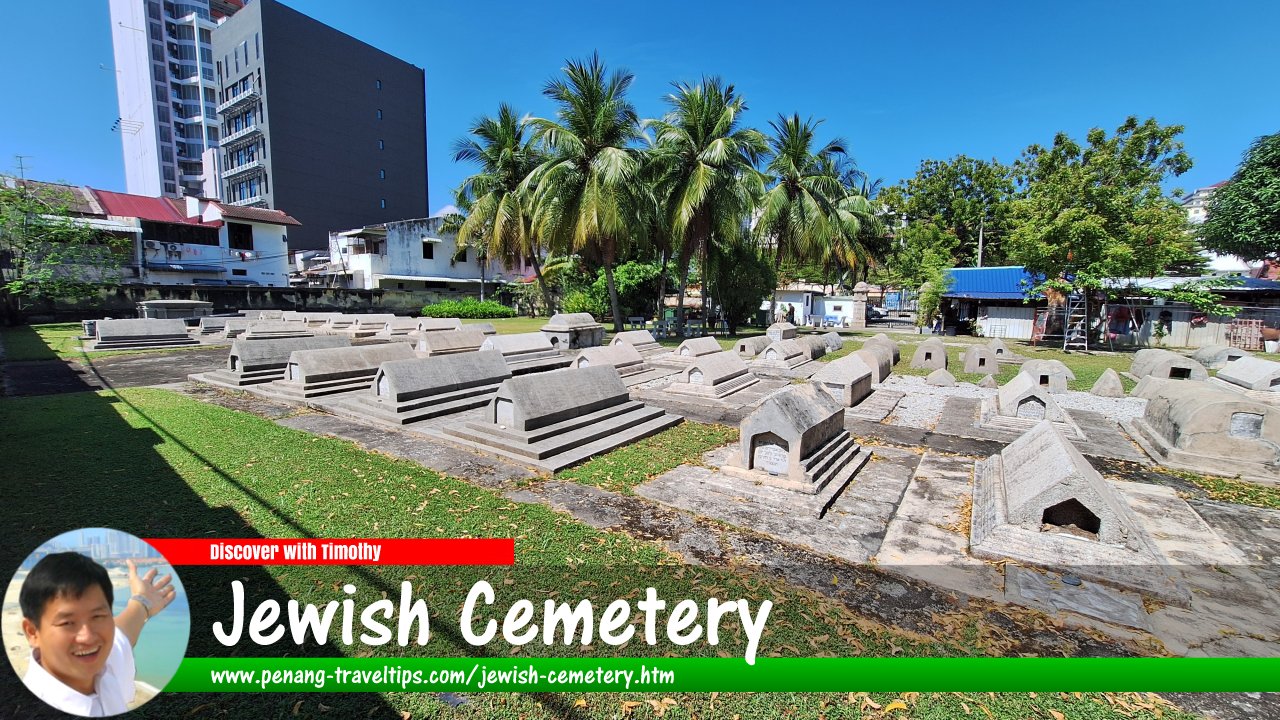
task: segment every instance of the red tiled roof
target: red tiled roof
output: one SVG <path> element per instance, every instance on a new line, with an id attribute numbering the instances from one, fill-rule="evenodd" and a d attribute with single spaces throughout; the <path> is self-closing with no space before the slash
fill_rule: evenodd
<path id="1" fill-rule="evenodd" d="M 211 227 L 220 226 L 215 223 L 205 223 L 198 217 L 187 217 L 184 212 L 180 211 L 174 202 L 166 198 L 141 196 L 89 188 L 109 216 L 131 217 L 149 221 L 174 224 L 187 224 Z"/>
<path id="2" fill-rule="evenodd" d="M 219 202 L 217 204 L 224 218 L 247 220 L 257 222 L 281 225 L 302 225 L 296 219 L 281 211 L 261 208 L 246 207 L 231 205 Z"/>

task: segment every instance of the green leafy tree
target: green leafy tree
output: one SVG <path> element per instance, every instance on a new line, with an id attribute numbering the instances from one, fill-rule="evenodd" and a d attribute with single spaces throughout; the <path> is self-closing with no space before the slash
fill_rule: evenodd
<path id="1" fill-rule="evenodd" d="M 1008 239 L 1009 257 L 1032 273 L 1049 278 L 1042 286 L 1066 293 L 1077 289 L 1102 287 L 1105 278 L 1155 276 L 1175 264 L 1195 264 L 1198 250 L 1188 230 L 1185 214 L 1178 203 L 1162 194 L 1161 183 L 1190 169 L 1191 160 L 1178 139 L 1182 126 L 1160 126 L 1153 118 L 1140 122 L 1131 116 L 1111 135 L 1098 128 L 1090 130 L 1083 146 L 1061 132 L 1048 149 L 1035 144 L 1027 149 L 1017 165 L 1026 194 L 1013 202 L 1012 215 L 1015 226 Z"/>
<path id="2" fill-rule="evenodd" d="M 117 282 L 131 240 L 99 231 L 77 220 L 75 191 L 69 187 L 21 180 L 0 175 L 0 295 L 5 325 L 21 324 L 31 303 L 42 300 L 81 300 L 94 296 L 102 285 Z"/>
<path id="3" fill-rule="evenodd" d="M 1280 132 L 1255 139 L 1229 183 L 1215 191 L 1208 206 L 1208 217 L 1201 230 L 1201 241 L 1206 248 L 1216 252 L 1235 255 L 1248 260 L 1280 261 Z"/>
<path id="4" fill-rule="evenodd" d="M 480 171 L 465 179 L 455 193 L 457 206 L 463 211 L 462 217 L 454 219 L 459 246 L 479 246 L 482 264 L 491 256 L 507 260 L 530 259 L 547 309 L 553 307 L 550 292 L 542 274 L 541 257 L 545 250 L 532 228 L 532 215 L 528 207 L 527 197 L 520 192 L 521 182 L 546 159 L 525 131 L 525 127 L 517 112 L 505 103 L 500 105 L 497 116 L 479 118 L 468 132 L 470 136 L 457 141 L 454 146 L 454 161 L 475 163 Z"/>
<path id="5" fill-rule="evenodd" d="M 781 269 L 784 258 L 800 262 L 825 256 L 842 237 L 856 236 L 860 229 L 839 227 L 849 216 L 836 213 L 836 206 L 848 193 L 835 170 L 847 155 L 845 142 L 837 138 L 818 147 L 815 136 L 820 121 L 802 120 L 797 114 L 770 122 L 774 134 L 768 139 L 772 155 L 766 169 L 773 184 L 763 197 L 756 226 L 757 237 L 765 244 L 772 244 L 775 274 Z M 775 316 L 776 297 L 771 301 L 770 317 Z"/>
<path id="6" fill-rule="evenodd" d="M 999 265 L 1006 259 L 1003 244 L 1010 230 L 1010 204 L 1016 196 L 1013 170 L 995 160 L 985 161 L 960 155 L 948 160 L 924 160 L 913 177 L 881 193 L 879 199 L 892 215 L 905 218 L 908 223 L 929 222 L 943 228 L 957 239 L 954 253 L 957 264 L 964 266 L 977 264 L 980 235 L 983 244 L 982 260 L 985 265 Z"/>
<path id="7" fill-rule="evenodd" d="M 666 223 L 677 250 L 678 293 L 677 328 L 683 328 L 684 318 L 683 307 L 691 260 L 695 252 L 704 268 L 715 237 L 727 242 L 737 235 L 764 190 L 763 176 L 754 168 L 769 148 L 762 132 L 740 126 L 740 116 L 747 108 L 744 100 L 718 78 L 704 78 L 700 85 L 675 84 L 676 92 L 666 96 L 670 109 L 663 118 L 645 123 L 656 134 L 648 155 L 657 199 L 665 211 Z M 704 287 L 703 303 L 711 302 Z"/>
<path id="8" fill-rule="evenodd" d="M 653 302 L 662 272 L 661 266 L 653 262 L 628 261 L 617 266 L 614 272 L 614 279 L 621 309 L 625 316 L 649 316 L 653 310 Z M 599 307 L 606 306 L 608 299 L 607 281 L 602 268 L 591 288 L 593 304 Z"/>
<path id="9" fill-rule="evenodd" d="M 736 334 L 739 326 L 751 320 L 765 298 L 772 296 L 777 285 L 777 281 L 772 262 L 747 235 L 741 234 L 731 242 L 714 244 L 711 249 L 709 281 L 731 335 Z"/>
<path id="10" fill-rule="evenodd" d="M 623 320 L 613 276 L 622 246 L 631 239 L 637 201 L 630 186 L 640 166 L 636 150 L 629 146 L 640 138 L 639 119 L 633 106 L 625 97 L 634 76 L 621 70 L 608 74 L 597 54 L 587 61 L 569 61 L 562 77 L 550 81 L 542 93 L 558 105 L 557 119 L 531 118 L 526 122 L 534 129 L 534 137 L 544 145 L 550 157 L 531 172 L 521 185 L 522 192 L 531 192 L 533 231 L 554 249 L 589 254 L 604 267 L 616 333 L 621 331 Z"/>

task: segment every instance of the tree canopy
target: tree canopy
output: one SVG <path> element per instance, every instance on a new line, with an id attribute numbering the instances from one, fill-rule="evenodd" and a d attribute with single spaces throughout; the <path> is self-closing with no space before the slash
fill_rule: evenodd
<path id="1" fill-rule="evenodd" d="M 76 217 L 74 191 L 71 187 L 24 181 L 0 175 L 0 296 L 6 325 L 23 322 L 26 305 L 35 300 L 48 299 L 76 300 L 92 296 L 102 284 L 118 280 L 122 263 L 130 241 L 90 227 Z"/>
<path id="2" fill-rule="evenodd" d="M 1003 243 L 1010 229 L 1009 215 L 1012 201 L 1016 196 L 1012 169 L 994 160 L 986 161 L 960 155 L 948 160 L 923 160 L 914 177 L 882 191 L 878 199 L 890 215 L 905 219 L 908 223 L 929 222 L 956 239 L 952 250 L 955 264 L 963 266 L 976 264 L 978 257 L 979 235 L 983 243 L 982 262 L 987 265 L 999 265 L 1006 259 Z"/>
<path id="3" fill-rule="evenodd" d="M 1204 247 L 1215 252 L 1236 255 L 1247 260 L 1280 260 L 1280 133 L 1257 138 L 1245 155 L 1239 167 L 1228 183 L 1214 192 L 1208 207 L 1208 217 L 1202 228 L 1201 240 Z"/>
<path id="4" fill-rule="evenodd" d="M 1032 144 L 1015 165 L 1024 194 L 1012 206 L 1013 229 L 1007 242 L 1010 259 L 1025 266 L 1029 272 L 1047 277 L 1046 285 L 1061 291 L 1101 287 L 1103 279 L 1158 275 L 1173 265 L 1193 266 L 1200 260 L 1182 207 L 1163 193 L 1161 182 L 1188 171 L 1192 162 L 1178 139 L 1182 126 L 1160 126 L 1153 118 L 1140 122 L 1131 116 L 1111 134 L 1097 127 L 1088 132 L 1084 146 L 1060 132 L 1048 148 Z"/>

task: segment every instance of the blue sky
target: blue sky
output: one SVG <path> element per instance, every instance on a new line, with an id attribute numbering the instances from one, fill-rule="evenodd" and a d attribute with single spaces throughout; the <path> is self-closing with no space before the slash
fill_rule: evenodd
<path id="1" fill-rule="evenodd" d="M 582 58 L 597 50 L 610 67 L 624 67 L 637 75 L 631 96 L 642 116 L 659 116 L 672 81 L 694 81 L 708 73 L 733 82 L 750 105 L 744 121 L 762 129 L 781 112 L 823 118 L 822 135 L 846 138 L 861 169 L 892 184 L 913 174 L 921 159 L 966 155 L 1012 161 L 1030 143 L 1048 144 L 1060 129 L 1080 139 L 1091 126 L 1113 129 L 1129 114 L 1187 127 L 1182 139 L 1196 166 L 1175 184 L 1188 190 L 1228 178 L 1253 138 L 1280 131 L 1280 99 L 1273 82 L 1280 65 L 1280 2 L 1045 3 L 1021 2 L 880 4 L 840 2 L 757 5 L 725 2 L 574 3 L 454 3 L 329 0 L 287 0 L 285 4 L 426 70 L 430 209 L 442 208 L 469 168 L 452 161 L 450 146 L 479 114 L 493 114 L 503 100 L 523 112 L 540 115 L 554 112 L 539 92 L 570 58 Z M 0 29 L 6 60 L 0 74 L 0 171 L 15 172 L 15 155 L 26 155 L 27 176 L 124 191 L 120 138 L 110 130 L 117 112 L 107 0 L 73 0 L 63 3 L 9 2 Z"/>

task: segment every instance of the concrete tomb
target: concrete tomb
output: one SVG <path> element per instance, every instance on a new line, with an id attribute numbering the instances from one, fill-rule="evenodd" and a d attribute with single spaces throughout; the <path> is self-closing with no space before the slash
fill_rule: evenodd
<path id="1" fill-rule="evenodd" d="M 605 332 L 604 326 L 596 321 L 589 313 L 557 313 L 540 329 L 555 349 L 560 350 L 578 349 L 602 345 Z"/>
<path id="2" fill-rule="evenodd" d="M 1208 376 L 1206 369 L 1196 361 L 1168 350 L 1149 348 L 1137 351 L 1131 364 L 1130 373 L 1137 379 L 1149 376 L 1172 379 L 1206 380 Z"/>
<path id="3" fill-rule="evenodd" d="M 826 341 L 822 336 L 816 335 L 805 335 L 797 338 L 801 343 L 807 347 L 810 360 L 816 360 L 824 356 L 828 351 L 828 346 Z"/>
<path id="4" fill-rule="evenodd" d="M 978 427 L 1003 429 L 1018 432 L 1027 432 L 1043 421 L 1049 421 L 1071 439 L 1082 440 L 1085 436 L 1068 414 L 1061 408 L 1047 387 L 1040 385 L 1038 379 L 1024 372 L 1020 372 L 998 390 L 994 397 L 984 398 L 980 406 Z"/>
<path id="5" fill-rule="evenodd" d="M 1209 345 L 1197 349 L 1190 357 L 1206 368 L 1213 370 L 1220 370 L 1225 366 L 1239 359 L 1253 356 L 1250 352 L 1225 345 Z"/>
<path id="6" fill-rule="evenodd" d="M 557 369 L 567 367 L 571 362 L 571 358 L 560 353 L 554 348 L 546 335 L 540 332 L 487 336 L 481 346 L 482 351 L 490 349 L 499 351 L 514 375 Z"/>
<path id="7" fill-rule="evenodd" d="M 345 329 L 346 333 L 355 338 L 372 337 L 384 330 L 387 324 L 395 320 L 396 316 L 392 314 L 368 314 L 355 316 L 355 321 Z"/>
<path id="8" fill-rule="evenodd" d="M 329 318 L 341 316 L 343 313 L 327 312 L 319 312 L 301 311 L 299 314 L 303 322 L 312 327 L 327 327 Z"/>
<path id="9" fill-rule="evenodd" d="M 963 372 L 972 374 L 977 373 L 990 375 L 998 372 L 998 357 L 992 349 L 986 346 L 972 345 L 967 348 L 963 356 L 964 367 Z"/>
<path id="10" fill-rule="evenodd" d="M 1143 415 L 1121 425 L 1159 463 L 1171 467 L 1216 476 L 1238 475 L 1273 485 L 1280 485 L 1280 408 L 1240 393 L 1218 388 L 1207 382 L 1165 381 L 1149 385 L 1147 406 Z"/>
<path id="11" fill-rule="evenodd" d="M 237 316 L 207 316 L 199 318 L 198 334 L 202 336 L 207 336 L 217 334 L 225 334 L 227 321 Z"/>
<path id="12" fill-rule="evenodd" d="M 770 340 L 775 342 L 783 340 L 792 339 L 797 336 L 797 327 L 789 322 L 780 322 L 769 326 L 765 334 Z"/>
<path id="13" fill-rule="evenodd" d="M 573 361 L 572 366 L 578 369 L 595 366 L 611 366 L 615 368 L 620 376 L 625 377 L 645 372 L 644 359 L 635 347 L 625 343 L 612 345 L 582 349 Z"/>
<path id="14" fill-rule="evenodd" d="M 367 391 L 373 382 L 378 369 L 383 362 L 416 358 L 412 348 L 408 343 L 396 342 L 386 344 L 294 351 L 288 361 L 284 378 L 260 387 L 263 392 L 298 401 L 342 393 Z"/>
<path id="15" fill-rule="evenodd" d="M 948 364 L 947 351 L 945 346 L 939 339 L 931 338 L 919 344 L 914 352 L 911 362 L 912 369 L 924 369 L 929 370 L 946 369 Z"/>
<path id="16" fill-rule="evenodd" d="M 281 320 L 257 320 L 248 323 L 240 338 L 247 340 L 255 340 L 298 337 L 311 337 L 315 335 L 314 330 L 299 322 L 288 322 Z"/>
<path id="17" fill-rule="evenodd" d="M 419 327 L 420 319 L 408 317 L 393 317 L 381 330 L 376 333 L 376 337 L 382 338 L 405 337 L 417 332 Z"/>
<path id="18" fill-rule="evenodd" d="M 249 340 L 241 339 L 233 342 L 225 368 L 207 373 L 192 375 L 191 379 L 223 387 L 236 388 L 283 379 L 289 359 L 294 351 L 323 349 L 349 346 L 351 341 L 347 337 L 327 336 Z"/>
<path id="19" fill-rule="evenodd" d="M 470 323 L 464 326 L 464 329 L 469 329 L 478 330 L 487 336 L 497 335 L 497 331 L 493 324 L 489 322 L 483 323 Z"/>
<path id="20" fill-rule="evenodd" d="M 643 358 L 667 352 L 656 340 L 648 330 L 633 330 L 619 333 L 612 338 L 611 345 L 615 346 L 624 344 L 635 348 Z"/>
<path id="21" fill-rule="evenodd" d="M 721 467 L 721 472 L 750 481 L 794 491 L 801 495 L 800 503 L 809 507 L 816 516 L 820 517 L 870 457 L 844 428 L 844 406 L 814 384 L 790 385 L 770 397 L 742 421 L 740 428 L 740 444 L 737 454 Z"/>
<path id="22" fill-rule="evenodd" d="M 992 389 L 996 389 L 1000 386 L 998 384 L 992 375 L 985 375 L 977 384 L 979 388 Z"/>
<path id="23" fill-rule="evenodd" d="M 353 327 L 359 316 L 352 314 L 329 314 L 322 327 L 329 332 L 342 332 L 348 330 Z M 312 324 L 309 318 L 308 324 Z"/>
<path id="24" fill-rule="evenodd" d="M 751 371 L 765 375 L 780 375 L 787 376 L 787 373 L 811 361 L 809 345 L 795 339 L 775 341 L 763 350 L 750 365 Z"/>
<path id="25" fill-rule="evenodd" d="M 462 330 L 462 325 L 461 320 L 457 318 L 417 318 L 417 329 L 422 332 L 434 332 L 439 331 Z"/>
<path id="26" fill-rule="evenodd" d="M 851 354 L 862 359 L 865 364 L 872 369 L 872 383 L 882 383 L 891 375 L 894 364 L 892 350 L 884 344 L 874 344 L 868 343 L 861 349 Z"/>
<path id="27" fill-rule="evenodd" d="M 891 351 L 891 364 L 897 364 L 900 360 L 900 348 L 898 343 L 890 338 L 884 333 L 879 333 L 864 342 L 864 348 L 874 344 L 882 344 Z"/>
<path id="28" fill-rule="evenodd" d="M 284 319 L 284 310 L 259 310 L 256 315 L 252 314 L 250 316 L 260 320 L 275 320 L 279 321 Z"/>
<path id="29" fill-rule="evenodd" d="M 837 352 L 843 348 L 844 340 L 840 334 L 833 331 L 822 333 L 820 337 L 824 340 L 828 352 Z"/>
<path id="30" fill-rule="evenodd" d="M 844 407 L 854 407 L 872 393 L 873 369 L 855 353 L 830 362 L 809 378 L 810 382 L 819 387 L 834 398 Z"/>
<path id="31" fill-rule="evenodd" d="M 244 333 L 248 329 L 250 322 L 259 322 L 242 316 L 240 317 L 228 317 L 222 325 L 224 339 L 235 339 Z"/>
<path id="32" fill-rule="evenodd" d="M 1061 394 L 1068 391 L 1068 382 L 1075 379 L 1074 373 L 1064 364 L 1057 360 L 1028 360 L 1022 364 L 1020 373 L 1030 375 L 1040 386 L 1048 388 L 1048 392 Z"/>
<path id="33" fill-rule="evenodd" d="M 1273 392 L 1280 390 L 1280 363 L 1255 357 L 1245 357 L 1226 364 L 1216 375 L 1216 379 L 1247 390 Z"/>
<path id="34" fill-rule="evenodd" d="M 957 384 L 955 378 L 950 372 L 942 368 L 940 368 L 930 373 L 926 378 L 926 384 L 937 387 L 953 387 Z"/>
<path id="35" fill-rule="evenodd" d="M 594 366 L 511 378 L 502 383 L 485 411 L 485 419 L 433 430 L 437 436 L 465 447 L 552 472 L 681 423 L 681 418 L 629 399 L 626 387 L 612 366 Z"/>
<path id="36" fill-rule="evenodd" d="M 1121 398 L 1125 397 L 1125 391 L 1119 374 L 1113 368 L 1106 368 L 1092 387 L 1090 391 L 1094 396 L 1104 397 Z"/>
<path id="37" fill-rule="evenodd" d="M 1163 558 L 1131 508 L 1117 490 L 1110 485 L 1056 426 L 1043 420 L 995 455 L 976 463 L 969 549 L 974 556 L 994 560 L 1008 559 L 1066 572 L 1119 587 L 1135 587 L 1167 600 L 1186 603 L 1185 591 L 1181 591 L 1158 566 Z"/>
<path id="38" fill-rule="evenodd" d="M 199 341 L 189 335 L 184 320 L 176 319 L 105 319 L 96 321 L 95 338 L 87 350 L 92 351 L 134 349 L 171 348 L 185 347 L 200 345 Z"/>
<path id="39" fill-rule="evenodd" d="M 753 358 L 775 341 L 767 336 L 751 336 L 739 340 L 735 345 L 734 351 L 741 357 L 745 359 Z"/>
<path id="40" fill-rule="evenodd" d="M 421 333 L 418 337 L 415 349 L 426 357 L 436 357 L 453 354 L 474 352 L 480 350 L 487 338 L 481 332 L 473 330 L 457 330 Z"/>
<path id="41" fill-rule="evenodd" d="M 758 383 L 758 379 L 750 373 L 745 361 L 732 352 L 723 351 L 712 354 L 700 356 L 692 360 L 681 372 L 679 378 L 665 387 L 666 392 L 707 398 L 722 399 Z"/>
<path id="42" fill-rule="evenodd" d="M 999 362 L 1008 363 L 1022 363 L 1025 359 L 1008 348 L 1007 344 L 999 337 L 989 339 L 985 346 L 993 352 Z"/>
<path id="43" fill-rule="evenodd" d="M 385 361 L 378 369 L 369 392 L 356 395 L 343 401 L 340 409 L 350 414 L 396 425 L 404 425 L 488 405 L 502 383 L 512 376 L 500 353 L 492 350 L 434 357 Z"/>
<path id="44" fill-rule="evenodd" d="M 676 355 L 683 358 L 690 358 L 719 353 L 722 349 L 718 341 L 714 337 L 706 336 L 701 337 L 691 338 L 682 342 L 675 351 Z"/>

